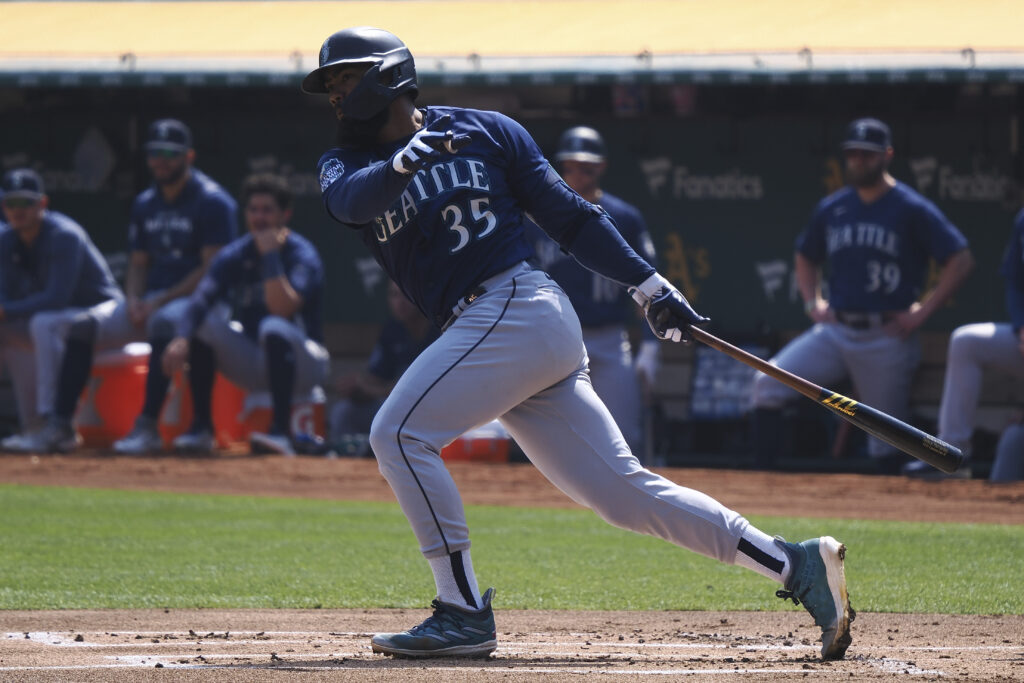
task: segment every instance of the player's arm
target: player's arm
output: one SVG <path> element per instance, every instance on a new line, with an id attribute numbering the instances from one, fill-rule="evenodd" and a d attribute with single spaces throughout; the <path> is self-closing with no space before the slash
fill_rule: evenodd
<path id="1" fill-rule="evenodd" d="M 85 253 L 85 246 L 75 235 L 63 233 L 55 236 L 53 242 L 53 251 L 45 257 L 50 259 L 46 284 L 42 290 L 21 299 L 4 302 L 4 318 L 27 318 L 40 311 L 61 309 L 69 306 L 75 286 L 78 282 Z"/>
<path id="2" fill-rule="evenodd" d="M 195 290 L 208 268 L 213 259 L 223 246 L 222 244 L 203 246 L 200 252 L 200 265 L 191 271 L 174 285 L 163 291 L 152 299 L 154 310 L 175 299 L 189 295 Z"/>
<path id="3" fill-rule="evenodd" d="M 1020 343 L 1020 351 L 1024 355 L 1024 210 L 1016 217 L 1013 231 L 1004 253 L 1000 271 L 1006 282 L 1005 291 L 1005 301 L 1012 328 Z"/>
<path id="4" fill-rule="evenodd" d="M 228 261 L 224 258 L 214 258 L 209 268 L 189 297 L 186 308 L 178 323 L 177 334 L 166 347 L 161 360 L 161 366 L 165 374 L 170 377 L 183 368 L 187 360 L 191 338 L 202 324 L 213 305 L 221 298 L 231 279 Z"/>
<path id="5" fill-rule="evenodd" d="M 798 291 L 804 303 L 804 310 L 809 317 L 816 322 L 825 322 L 834 320 L 834 315 L 827 300 L 823 298 L 821 291 L 822 273 L 821 266 L 799 251 L 794 255 L 794 270 Z"/>
<path id="6" fill-rule="evenodd" d="M 285 267 L 279 250 L 275 250 L 262 255 L 262 263 L 264 300 L 269 312 L 274 315 L 289 319 L 303 307 L 304 299 L 292 285 L 285 273 Z"/>
<path id="7" fill-rule="evenodd" d="M 935 287 L 925 295 L 920 304 L 921 324 L 947 302 L 952 295 L 964 282 L 974 266 L 974 259 L 971 252 L 967 247 L 950 256 L 943 265 Z"/>
<path id="8" fill-rule="evenodd" d="M 321 158 L 318 168 L 323 200 L 330 215 L 340 222 L 352 225 L 365 225 L 384 213 L 401 195 L 418 170 L 429 163 L 457 152 L 471 142 L 470 136 L 453 132 L 451 116 L 445 115 L 417 131 L 406 145 L 394 153 L 389 159 L 358 169 L 348 169 L 340 158 L 328 154 Z"/>

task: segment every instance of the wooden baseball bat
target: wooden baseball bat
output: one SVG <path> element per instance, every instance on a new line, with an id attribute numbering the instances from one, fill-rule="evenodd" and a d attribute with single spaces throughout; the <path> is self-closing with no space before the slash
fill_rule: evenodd
<path id="1" fill-rule="evenodd" d="M 829 409 L 861 429 L 912 456 L 946 473 L 953 473 L 963 464 L 964 456 L 960 450 L 887 414 L 820 386 L 769 363 L 762 359 L 720 339 L 700 328 L 691 326 L 690 331 L 693 338 L 777 380 Z"/>

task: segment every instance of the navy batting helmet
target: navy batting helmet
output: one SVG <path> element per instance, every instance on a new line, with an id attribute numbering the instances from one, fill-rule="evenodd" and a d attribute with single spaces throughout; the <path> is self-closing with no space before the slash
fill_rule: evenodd
<path id="1" fill-rule="evenodd" d="M 360 82 L 345 99 L 343 106 L 344 116 L 359 120 L 368 120 L 388 106 L 390 102 L 403 93 L 410 92 L 414 98 L 418 93 L 414 61 L 411 53 L 399 38 L 387 31 L 372 27 L 355 27 L 336 32 L 325 40 L 319 53 L 319 67 L 308 74 L 302 82 L 302 90 L 308 93 L 327 93 L 323 78 L 325 70 L 336 66 L 360 64 L 371 65 Z"/>
<path id="2" fill-rule="evenodd" d="M 606 155 L 605 144 L 601 135 L 591 127 L 579 126 L 565 131 L 560 138 L 554 160 L 558 162 L 569 160 L 593 163 L 601 163 L 605 161 Z"/>

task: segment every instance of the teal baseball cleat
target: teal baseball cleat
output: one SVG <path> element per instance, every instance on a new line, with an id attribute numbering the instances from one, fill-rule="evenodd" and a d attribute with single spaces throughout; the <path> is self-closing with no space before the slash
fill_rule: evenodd
<path id="1" fill-rule="evenodd" d="M 822 630 L 822 641 L 821 656 L 823 660 L 841 660 L 852 641 L 850 633 L 850 623 L 855 617 L 855 613 L 850 606 L 844 570 L 845 546 L 832 537 L 825 536 L 796 544 L 788 543 L 777 537 L 776 541 L 789 556 L 791 571 L 785 589 L 775 592 L 778 597 L 791 600 L 797 605 L 802 604 Z"/>
<path id="2" fill-rule="evenodd" d="M 471 610 L 442 602 L 436 598 L 432 603 L 434 613 L 420 624 L 402 633 L 378 634 L 371 639 L 372 652 L 395 656 L 416 658 L 431 657 L 450 657 L 485 658 L 497 648 L 495 624 L 491 601 L 495 589 L 489 588 L 482 597 L 483 607 L 478 610 Z"/>

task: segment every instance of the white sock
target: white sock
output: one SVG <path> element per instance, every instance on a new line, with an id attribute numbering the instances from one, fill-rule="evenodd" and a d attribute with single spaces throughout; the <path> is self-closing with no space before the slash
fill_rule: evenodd
<path id="1" fill-rule="evenodd" d="M 736 555 L 735 564 L 748 568 L 783 585 L 788 578 L 790 568 L 788 555 L 772 538 L 749 524 L 741 538 Z"/>
<path id="2" fill-rule="evenodd" d="M 428 559 L 433 573 L 439 600 L 444 603 L 468 607 L 475 610 L 483 606 L 472 564 L 469 549 L 450 554 Z M 468 603 L 471 598 L 474 604 Z"/>

